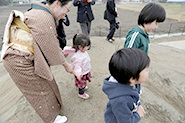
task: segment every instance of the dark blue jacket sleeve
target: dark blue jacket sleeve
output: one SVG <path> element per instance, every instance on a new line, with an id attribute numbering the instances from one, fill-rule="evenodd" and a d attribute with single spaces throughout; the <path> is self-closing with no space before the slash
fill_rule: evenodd
<path id="1" fill-rule="evenodd" d="M 129 98 L 124 99 L 124 100 L 120 98 L 119 100 L 113 100 L 112 103 L 112 110 L 114 114 L 115 118 L 116 116 L 117 123 L 135 123 L 139 122 L 141 118 L 140 117 L 138 113 L 136 112 L 132 112 L 131 109 L 133 106 L 132 100 Z"/>
<path id="2" fill-rule="evenodd" d="M 70 22 L 68 16 L 66 14 L 66 17 L 64 21 L 62 22 L 67 26 L 71 25 L 70 24 Z"/>

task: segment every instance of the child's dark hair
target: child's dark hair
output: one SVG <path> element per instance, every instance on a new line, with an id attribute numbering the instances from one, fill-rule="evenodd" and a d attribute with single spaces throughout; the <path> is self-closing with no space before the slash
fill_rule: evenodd
<path id="1" fill-rule="evenodd" d="M 61 6 L 63 6 L 67 4 L 69 2 L 73 0 L 58 0 L 61 2 Z M 48 4 L 51 4 L 57 0 L 46 0 Z"/>
<path id="2" fill-rule="evenodd" d="M 142 25 L 144 28 L 144 23 L 147 23 L 145 24 L 152 22 L 156 20 L 158 22 L 162 22 L 164 21 L 166 17 L 166 13 L 164 8 L 160 5 L 155 3 L 148 3 L 148 4 L 144 6 L 144 7 L 141 11 L 138 18 L 138 25 Z"/>
<path id="3" fill-rule="evenodd" d="M 109 62 L 109 69 L 110 73 L 119 83 L 126 84 L 130 84 L 129 80 L 131 79 L 129 78 L 137 79 L 137 80 L 139 79 L 139 75 L 141 71 L 147 67 L 149 67 L 150 62 L 150 58 L 148 56 L 145 52 L 140 50 L 141 49 L 133 48 L 123 48 L 114 53 L 111 58 Z"/>
<path id="4" fill-rule="evenodd" d="M 91 41 L 90 41 L 89 37 L 83 34 L 75 34 L 73 38 L 73 48 L 77 50 L 76 51 L 80 48 L 77 46 L 80 46 L 84 48 L 86 46 L 90 46 L 91 45 Z"/>

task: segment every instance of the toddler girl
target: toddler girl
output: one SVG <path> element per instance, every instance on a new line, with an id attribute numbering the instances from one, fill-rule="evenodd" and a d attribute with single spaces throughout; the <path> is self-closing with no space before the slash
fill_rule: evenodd
<path id="1" fill-rule="evenodd" d="M 89 98 L 89 96 L 85 91 L 87 88 L 86 84 L 88 79 L 89 82 L 91 82 L 91 75 L 90 71 L 91 69 L 90 58 L 87 52 L 87 51 L 89 48 L 91 43 L 89 37 L 83 34 L 76 34 L 73 38 L 73 47 L 65 46 L 63 52 L 66 57 L 69 53 L 74 53 L 71 57 L 71 63 L 74 67 L 74 71 L 73 71 L 75 79 L 75 85 L 78 89 L 79 87 L 79 93 L 78 95 L 80 98 L 87 99 Z"/>

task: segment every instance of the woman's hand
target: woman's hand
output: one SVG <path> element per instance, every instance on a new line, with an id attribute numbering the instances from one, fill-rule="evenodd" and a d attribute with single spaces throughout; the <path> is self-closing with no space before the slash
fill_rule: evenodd
<path id="1" fill-rule="evenodd" d="M 66 71 L 70 73 L 73 73 L 73 66 L 72 65 L 67 63 L 66 61 L 63 65 Z"/>

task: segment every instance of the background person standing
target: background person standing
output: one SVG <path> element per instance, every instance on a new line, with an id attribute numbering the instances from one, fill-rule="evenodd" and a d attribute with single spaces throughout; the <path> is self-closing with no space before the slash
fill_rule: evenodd
<path id="1" fill-rule="evenodd" d="M 115 3 L 115 1 L 113 0 L 108 0 L 106 5 L 106 9 L 104 13 L 104 19 L 108 21 L 110 25 L 109 34 L 107 35 L 107 39 L 106 40 L 110 42 L 114 41 L 113 37 L 116 29 L 116 17 L 118 17 L 117 10 Z"/>
<path id="2" fill-rule="evenodd" d="M 87 35 L 88 36 L 90 35 L 91 23 L 92 20 L 94 20 L 94 16 L 91 8 L 92 7 L 90 6 L 95 4 L 95 1 L 93 0 L 74 0 L 73 4 L 74 6 L 78 6 L 77 17 L 77 22 L 81 23 L 80 24 L 81 29 L 83 34 Z"/>

